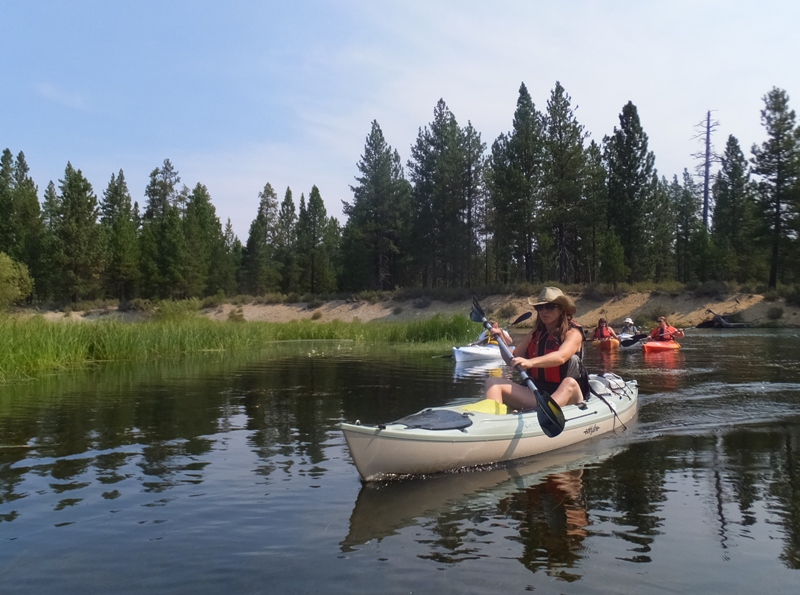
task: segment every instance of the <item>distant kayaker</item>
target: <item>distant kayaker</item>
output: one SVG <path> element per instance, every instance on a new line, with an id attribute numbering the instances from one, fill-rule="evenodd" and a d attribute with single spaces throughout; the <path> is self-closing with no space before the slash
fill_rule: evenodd
<path id="1" fill-rule="evenodd" d="M 594 340 L 606 341 L 612 338 L 617 339 L 619 338 L 613 328 L 609 327 L 606 318 L 600 318 L 594 332 L 593 337 Z"/>
<path id="2" fill-rule="evenodd" d="M 537 388 L 550 394 L 560 406 L 582 402 L 584 398 L 581 385 L 588 387 L 588 377 L 582 363 L 583 342 L 584 338 L 582 327 L 573 320 L 576 309 L 574 302 L 559 289 L 554 287 L 545 287 L 532 305 L 536 311 L 537 319 L 535 327 L 515 348 L 510 363 L 513 367 L 519 365 L 527 371 Z M 507 379 L 494 377 L 488 379 L 486 385 L 486 398 L 505 404 L 511 409 L 518 410 L 530 409 L 536 406 L 536 398 L 529 388 Z M 494 327 L 491 332 L 496 333 Z"/>
<path id="3" fill-rule="evenodd" d="M 498 337 L 502 337 L 502 339 L 507 346 L 513 346 L 513 340 L 507 331 L 499 327 L 498 323 L 492 320 L 492 333 L 485 331 L 479 336 L 477 341 L 473 344 L 478 345 L 498 345 Z M 495 333 L 496 328 L 499 332 Z"/>
<path id="4" fill-rule="evenodd" d="M 685 336 L 684 331 L 676 328 L 669 325 L 667 319 L 663 316 L 658 317 L 658 326 L 651 332 L 650 337 L 651 340 L 660 341 L 670 341 L 676 338 L 682 338 Z"/>
<path id="5" fill-rule="evenodd" d="M 625 318 L 624 322 L 619 334 L 625 334 L 634 335 L 639 333 L 638 329 L 635 325 L 633 320 L 629 317 Z"/>

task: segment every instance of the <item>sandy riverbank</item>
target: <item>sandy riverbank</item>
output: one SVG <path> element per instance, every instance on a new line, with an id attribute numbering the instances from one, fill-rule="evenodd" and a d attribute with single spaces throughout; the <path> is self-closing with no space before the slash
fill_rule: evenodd
<path id="1" fill-rule="evenodd" d="M 691 293 L 672 294 L 666 293 L 629 293 L 600 301 L 574 296 L 578 310 L 576 318 L 585 328 L 593 328 L 600 317 L 606 317 L 614 327 L 619 327 L 626 316 L 631 316 L 644 327 L 655 325 L 648 322 L 658 315 L 667 315 L 672 325 L 680 327 L 694 326 L 708 318 L 707 310 L 726 315 L 739 313 L 742 321 L 758 326 L 762 325 L 800 327 L 800 308 L 786 305 L 783 300 L 765 301 L 762 295 L 735 293 L 714 297 L 698 297 Z M 456 313 L 469 314 L 470 302 L 466 300 L 457 302 L 426 301 L 389 301 L 374 303 L 359 301 L 334 300 L 323 303 L 315 308 L 309 308 L 306 303 L 278 304 L 250 304 L 241 306 L 224 304 L 216 308 L 204 310 L 200 313 L 210 319 L 223 321 L 228 319 L 232 311 L 238 311 L 246 321 L 286 322 L 313 318 L 323 322 L 337 320 L 346 322 L 358 319 L 365 322 L 373 320 L 406 321 L 429 317 L 436 314 L 449 315 Z M 73 312 L 69 317 L 60 312 L 44 313 L 45 318 L 56 320 L 79 320 L 88 321 L 112 318 L 134 321 L 143 319 L 145 315 L 111 310 L 92 312 Z M 481 299 L 484 309 L 489 313 L 505 307 L 506 311 L 513 310 L 520 314 L 531 309 L 526 297 L 495 295 Z M 771 320 L 767 313 L 774 308 L 781 308 L 783 313 L 779 319 Z"/>

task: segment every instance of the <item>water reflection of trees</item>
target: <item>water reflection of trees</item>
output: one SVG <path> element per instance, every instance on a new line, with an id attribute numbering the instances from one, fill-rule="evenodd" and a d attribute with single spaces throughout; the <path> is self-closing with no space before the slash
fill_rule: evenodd
<path id="1" fill-rule="evenodd" d="M 259 354 L 209 356 L 162 360 L 143 365 L 116 365 L 53 376 L 0 391 L 0 505 L 29 496 L 17 487 L 33 474 L 50 479 L 47 488 L 53 494 L 79 494 L 91 481 L 109 485 L 108 497 L 114 497 L 112 486 L 134 477 L 146 492 L 160 493 L 176 485 L 201 482 L 208 462 L 202 458 L 214 448 L 217 434 L 240 428 L 248 431 L 248 445 L 258 459 L 256 472 L 268 477 L 277 472 L 315 476 L 323 474 L 327 445 L 341 419 L 401 417 L 439 398 L 443 401 L 454 388 L 446 377 L 434 382 L 410 371 L 416 368 L 409 360 L 397 361 L 384 355 L 349 357 L 328 345 L 322 347 L 336 351 L 334 358 L 312 344 L 279 346 Z M 81 501 L 78 496 L 64 500 L 66 506 Z M 13 511 L 0 511 L 6 519 L 16 518 Z"/>

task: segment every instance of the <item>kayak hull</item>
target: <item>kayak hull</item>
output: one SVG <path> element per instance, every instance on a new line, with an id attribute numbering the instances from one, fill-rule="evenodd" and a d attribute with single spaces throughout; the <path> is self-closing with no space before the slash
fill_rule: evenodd
<path id="1" fill-rule="evenodd" d="M 419 414 L 429 414 L 458 412 L 471 422 L 468 427 L 453 429 L 427 429 L 396 422 L 377 425 L 367 425 L 344 423 L 340 424 L 352 458 L 362 480 L 366 482 L 406 476 L 428 474 L 513 460 L 540 454 L 564 447 L 616 429 L 633 418 L 637 410 L 638 388 L 635 380 L 625 381 L 613 374 L 590 375 L 590 382 L 595 391 L 602 395 L 607 403 L 593 395 L 581 406 L 571 405 L 563 408 L 566 421 L 565 429 L 556 437 L 548 438 L 539 425 L 536 412 L 497 414 L 474 410 L 466 410 L 464 406 L 435 407 L 424 410 Z"/>
<path id="2" fill-rule="evenodd" d="M 649 341 L 644 343 L 643 346 L 645 352 L 660 352 L 676 350 L 680 348 L 680 344 L 675 341 Z"/>
<path id="3" fill-rule="evenodd" d="M 471 346 L 453 347 L 452 349 L 454 360 L 457 362 L 497 360 L 504 362 L 498 345 L 469 345 Z"/>
<path id="4" fill-rule="evenodd" d="M 597 347 L 602 350 L 609 350 L 616 349 L 620 347 L 620 341 L 615 338 L 611 338 L 604 340 L 592 340 L 593 345 Z"/>

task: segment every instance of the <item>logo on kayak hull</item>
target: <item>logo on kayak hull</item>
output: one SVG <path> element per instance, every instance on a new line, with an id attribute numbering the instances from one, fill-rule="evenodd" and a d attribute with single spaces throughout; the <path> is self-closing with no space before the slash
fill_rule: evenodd
<path id="1" fill-rule="evenodd" d="M 584 434 L 588 435 L 592 435 L 600 430 L 600 428 L 598 425 L 594 425 L 584 430 Z"/>

